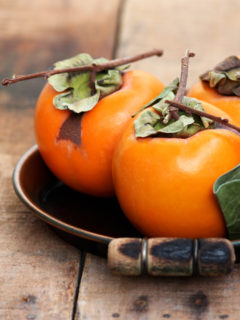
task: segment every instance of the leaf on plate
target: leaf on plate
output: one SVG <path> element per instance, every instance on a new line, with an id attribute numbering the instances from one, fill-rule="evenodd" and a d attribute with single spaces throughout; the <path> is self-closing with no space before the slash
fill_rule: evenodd
<path id="1" fill-rule="evenodd" d="M 223 175 L 218 178 L 213 187 L 213 191 L 218 201 L 225 219 L 229 240 L 240 239 L 240 178 L 240 163 L 238 166 Z"/>

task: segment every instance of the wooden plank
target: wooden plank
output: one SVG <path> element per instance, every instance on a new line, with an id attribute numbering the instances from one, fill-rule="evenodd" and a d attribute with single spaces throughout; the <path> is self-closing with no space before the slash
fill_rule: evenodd
<path id="1" fill-rule="evenodd" d="M 240 283 L 239 276 L 240 266 L 236 265 L 232 274 L 223 277 L 209 278 L 172 278 L 150 277 L 146 276 L 138 277 L 123 277 L 111 275 L 107 267 L 106 260 L 92 255 L 88 255 L 82 280 L 78 304 L 78 313 L 76 319 L 96 319 L 101 320 L 120 319 L 129 320 L 142 319 L 146 320 L 165 319 L 203 320 L 206 319 L 224 319 L 239 320 L 240 307 L 238 302 L 240 297 L 239 287 Z"/>
<path id="2" fill-rule="evenodd" d="M 175 0 L 165 1 L 151 0 L 147 1 L 141 0 L 131 0 L 126 2 L 124 11 L 117 55 L 122 56 L 128 55 L 148 49 L 155 48 L 160 48 L 164 49 L 165 53 L 163 57 L 159 59 L 148 59 L 134 64 L 134 68 L 140 68 L 148 70 L 156 75 L 166 84 L 173 80 L 180 72 L 180 60 L 187 48 L 196 53 L 196 57 L 190 61 L 190 65 L 189 86 L 198 80 L 198 76 L 231 54 L 239 55 L 240 49 L 240 44 L 236 37 L 240 24 L 239 20 L 240 2 L 236 0 L 227 1 L 223 0 L 204 0 L 200 1 L 182 0 Z"/>
<path id="3" fill-rule="evenodd" d="M 35 143 L 33 128 L 33 121 L 34 107 L 37 97 L 44 83 L 43 79 L 39 79 L 0 89 L 0 230 L 0 319 L 10 320 L 15 319 L 71 319 L 73 310 L 80 263 L 80 252 L 56 236 L 44 223 L 40 221 L 22 204 L 13 191 L 11 177 L 13 169 L 19 157 L 31 146 Z M 85 2 L 75 0 L 63 1 L 21 1 L 17 0 L 9 1 L 0 0 L 0 25 L 1 29 L 0 42 L 0 57 L 2 62 L 0 66 L 1 77 L 8 77 L 15 73 L 22 74 L 46 69 L 54 62 L 60 59 L 66 58 L 82 51 L 91 53 L 95 56 L 102 55 L 110 57 L 114 49 L 114 41 L 116 29 L 116 20 L 119 0 L 112 1 L 110 6 L 100 0 L 89 0 Z M 101 33 L 101 37 L 96 36 Z"/>
<path id="4" fill-rule="evenodd" d="M 119 45 L 117 49 L 117 56 L 132 55 L 147 49 L 156 48 L 162 48 L 166 51 L 164 57 L 144 60 L 132 65 L 135 69 L 139 68 L 150 71 L 156 75 L 166 84 L 180 74 L 180 60 L 188 47 L 198 55 L 191 62 L 189 86 L 197 80 L 199 75 L 224 57 L 233 54 L 240 54 L 240 43 L 236 41 L 233 36 L 240 27 L 238 16 L 240 5 L 238 0 L 227 2 L 223 0 L 203 0 L 198 2 L 189 0 L 166 1 L 150 0 L 127 0 L 124 6 L 119 37 Z M 149 277 L 133 278 L 127 278 L 110 275 L 107 266 L 106 260 L 94 256 L 88 255 L 81 283 L 77 308 L 76 320 L 91 319 L 105 320 L 112 319 L 135 320 L 175 319 L 184 320 L 226 319 L 239 320 L 240 277 L 239 272 L 240 265 L 236 265 L 232 274 L 221 278 L 153 278 Z"/>

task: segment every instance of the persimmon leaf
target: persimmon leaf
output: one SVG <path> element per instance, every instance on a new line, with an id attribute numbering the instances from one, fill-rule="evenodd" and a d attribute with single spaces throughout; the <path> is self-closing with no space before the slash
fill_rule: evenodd
<path id="1" fill-rule="evenodd" d="M 210 87 L 215 89 L 218 93 L 224 95 L 239 96 L 240 94 L 239 90 L 240 84 L 240 59 L 236 56 L 230 56 L 221 62 L 211 70 L 206 72 L 200 76 L 200 80 L 208 82 Z"/>
<path id="2" fill-rule="evenodd" d="M 122 84 L 122 71 L 126 69 L 128 65 L 123 66 L 96 73 L 95 80 L 91 82 L 90 72 L 79 72 L 63 73 L 50 76 L 48 80 L 50 84 L 59 94 L 54 97 L 53 102 L 54 106 L 60 110 L 64 110 L 68 109 L 77 113 L 89 111 L 98 103 L 99 99 L 114 92 L 120 88 Z M 93 59 L 90 55 L 83 53 L 72 58 L 57 62 L 54 65 L 54 69 L 61 69 L 82 66 L 96 64 L 100 65 L 105 63 L 109 60 L 104 58 Z"/>
<path id="3" fill-rule="evenodd" d="M 225 220 L 228 233 L 228 237 L 232 240 L 240 238 L 240 179 L 240 164 L 234 168 L 218 178 L 215 183 L 213 188 L 213 192 L 217 198 L 219 204 L 221 208 Z"/>
<path id="4" fill-rule="evenodd" d="M 98 101 L 100 96 L 100 92 L 98 91 L 97 93 L 91 96 L 89 96 L 85 98 L 79 100 L 73 103 L 68 106 L 68 109 L 75 112 L 76 113 L 86 112 L 89 111 L 94 108 Z"/>
<path id="5" fill-rule="evenodd" d="M 157 132 L 168 134 L 173 134 L 181 132 L 186 127 L 194 123 L 194 118 L 190 116 L 181 115 L 178 120 L 171 122 L 167 125 L 162 128 L 160 128 Z"/>
<path id="6" fill-rule="evenodd" d="M 226 75 L 223 73 L 222 73 L 211 71 L 210 73 L 209 71 L 209 75 L 210 79 L 209 82 L 209 86 L 212 88 L 216 86 L 221 80 L 226 79 Z"/>
<path id="7" fill-rule="evenodd" d="M 67 59 L 54 63 L 54 70 L 69 68 L 87 65 L 91 65 L 94 61 L 92 57 L 88 54 L 83 53 L 75 56 L 71 58 Z M 79 74 L 75 73 L 70 74 L 68 73 L 60 73 L 62 74 L 58 74 L 48 77 L 48 81 L 53 87 L 56 91 L 60 92 L 65 90 L 70 87 L 71 87 L 71 81 L 73 76 L 74 79 L 74 77 Z"/>
<path id="8" fill-rule="evenodd" d="M 119 71 L 117 70 L 107 70 L 107 72 L 103 72 L 96 75 L 95 86 L 96 90 L 100 92 L 101 94 L 101 96 L 105 96 L 113 92 L 121 87 L 122 83 L 122 77 Z"/>
<path id="9" fill-rule="evenodd" d="M 145 106 L 140 115 L 134 122 L 136 137 L 144 137 L 156 135 L 168 135 L 172 136 L 185 138 L 190 136 L 201 130 L 206 129 L 212 127 L 213 121 L 204 117 L 200 117 L 196 115 L 192 115 L 189 113 L 184 112 L 179 110 L 177 113 L 178 119 L 177 119 L 172 116 L 169 103 L 166 103 L 166 100 L 174 100 L 175 96 L 175 89 L 178 82 L 176 78 L 167 88 L 164 94 L 160 94 L 157 98 L 153 99 L 153 103 L 149 103 Z M 182 102 L 185 105 L 193 109 L 204 111 L 204 109 L 200 101 L 194 98 L 184 96 Z M 153 112 L 150 108 L 150 110 L 145 108 L 150 107 L 157 112 Z M 170 88 L 174 88 L 174 91 L 171 91 Z"/>
<path id="10" fill-rule="evenodd" d="M 150 136 L 157 133 L 157 132 L 154 128 L 154 127 L 160 119 L 160 116 L 151 110 L 146 110 L 134 121 L 134 125 L 136 136 L 136 137 L 140 137 L 144 138 L 145 137 Z"/>

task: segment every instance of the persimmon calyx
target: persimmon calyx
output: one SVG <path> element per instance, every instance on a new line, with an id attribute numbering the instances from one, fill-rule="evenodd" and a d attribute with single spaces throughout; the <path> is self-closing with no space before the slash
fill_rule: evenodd
<path id="1" fill-rule="evenodd" d="M 49 77 L 48 81 L 50 84 L 59 94 L 54 97 L 53 103 L 56 108 L 62 110 L 68 109 L 76 113 L 86 112 L 91 110 L 98 103 L 99 99 L 119 89 L 122 84 L 122 72 L 130 65 L 124 65 L 103 71 L 91 73 L 90 71 L 86 72 L 64 73 L 54 75 Z M 82 53 L 74 57 L 57 62 L 54 65 L 54 69 L 61 69 L 91 65 L 100 65 L 105 63 L 110 60 L 103 58 L 94 59 L 88 54 Z"/>
<path id="2" fill-rule="evenodd" d="M 213 128 L 214 124 L 214 121 L 205 117 L 201 117 L 197 115 L 188 113 L 180 110 L 177 111 L 178 116 L 175 120 L 171 115 L 171 105 L 166 101 L 174 100 L 178 86 L 179 81 L 176 79 L 166 87 L 162 93 L 140 110 L 144 110 L 134 122 L 135 133 L 136 137 L 143 138 L 150 136 L 168 136 L 185 138 L 191 136 L 197 132 L 204 129 Z M 194 98 L 184 96 L 182 102 L 186 106 L 199 111 L 204 111 L 201 102 Z M 152 106 L 152 110 L 148 108 Z"/>
<path id="3" fill-rule="evenodd" d="M 240 163 L 239 165 L 218 178 L 213 187 L 213 192 L 217 198 L 223 214 L 226 226 L 228 232 L 228 236 L 230 240 L 235 240 L 240 238 L 240 200 L 239 196 L 240 188 Z"/>
<path id="4" fill-rule="evenodd" d="M 230 56 L 213 68 L 212 70 L 208 71 L 199 77 L 201 80 L 209 83 L 210 88 L 215 88 L 218 93 L 222 95 L 233 95 L 240 96 L 240 59 L 236 56 Z"/>

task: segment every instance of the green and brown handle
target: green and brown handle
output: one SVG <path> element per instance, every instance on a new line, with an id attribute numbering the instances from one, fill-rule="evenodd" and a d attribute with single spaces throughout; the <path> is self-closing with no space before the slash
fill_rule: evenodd
<path id="1" fill-rule="evenodd" d="M 108 262 L 109 268 L 114 274 L 132 276 L 144 274 L 155 276 L 191 276 L 195 275 L 204 276 L 220 276 L 230 273 L 233 269 L 236 258 L 233 245 L 230 240 L 221 238 L 196 239 L 176 238 L 152 238 L 148 239 L 134 238 L 118 238 L 111 241 L 108 247 Z"/>

